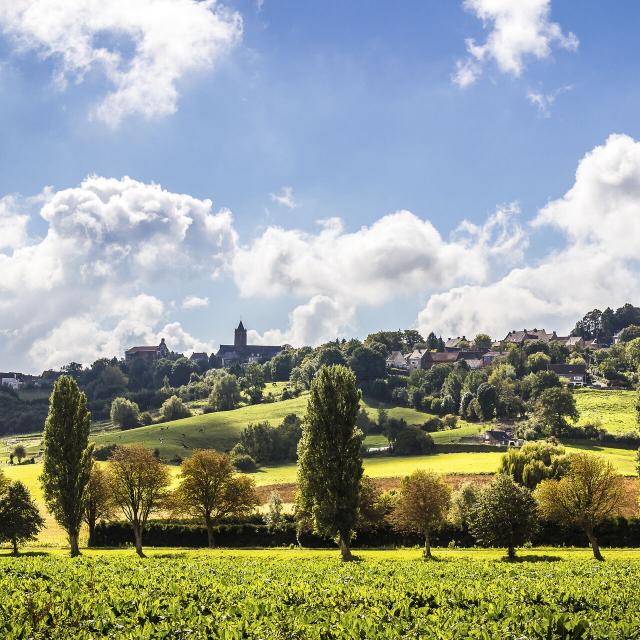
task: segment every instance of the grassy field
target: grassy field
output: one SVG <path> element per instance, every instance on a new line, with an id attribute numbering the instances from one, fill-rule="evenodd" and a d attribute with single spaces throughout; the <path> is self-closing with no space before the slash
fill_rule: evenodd
<path id="1" fill-rule="evenodd" d="M 622 434 L 632 432 L 638 432 L 638 426 L 636 420 L 635 403 L 637 395 L 635 391 L 611 390 L 601 390 L 585 389 L 575 391 L 576 404 L 580 413 L 579 425 L 596 420 L 601 422 L 603 427 L 609 432 L 615 434 Z"/>
<path id="2" fill-rule="evenodd" d="M 421 562 L 418 549 L 359 553 L 360 563 L 341 563 L 335 551 L 270 550 L 246 552 L 162 550 L 152 551 L 147 559 L 134 558 L 131 551 L 91 552 L 77 560 L 48 554 L 17 558 L 0 557 L 0 637 L 10 640 L 21 638 L 47 638 L 53 640 L 105 638 L 251 638 L 323 640 L 346 639 L 437 638 L 441 640 L 512 638 L 619 640 L 637 639 L 640 626 L 640 553 L 631 550 L 607 551 L 608 562 L 599 563 L 589 558 L 587 550 L 540 548 L 521 551 L 520 562 L 504 562 L 502 550 L 436 550 L 438 562 Z"/>

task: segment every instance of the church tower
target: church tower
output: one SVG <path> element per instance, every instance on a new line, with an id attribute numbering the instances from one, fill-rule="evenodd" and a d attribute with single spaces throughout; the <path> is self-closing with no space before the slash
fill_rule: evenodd
<path id="1" fill-rule="evenodd" d="M 247 348 L 247 331 L 244 327 L 241 320 L 239 324 L 235 331 L 234 342 L 234 346 L 238 348 Z"/>

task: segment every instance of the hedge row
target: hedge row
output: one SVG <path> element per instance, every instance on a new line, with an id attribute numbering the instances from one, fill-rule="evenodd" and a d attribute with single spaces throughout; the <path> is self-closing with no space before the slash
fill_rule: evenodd
<path id="1" fill-rule="evenodd" d="M 311 548 L 332 548 L 336 545 L 331 541 L 309 533 L 297 534 L 294 522 L 286 522 L 280 531 L 271 531 L 266 525 L 253 523 L 220 525 L 215 530 L 215 542 L 217 546 L 237 548 L 278 547 L 296 545 Z M 151 521 L 144 532 L 144 544 L 149 546 L 166 547 L 207 547 L 207 530 L 200 525 Z M 603 523 L 597 531 L 600 544 L 605 547 L 640 547 L 640 518 L 619 518 Z M 534 545 L 588 547 L 588 541 L 584 533 L 576 528 L 565 528 L 553 523 L 543 522 L 533 541 Z M 373 531 L 359 532 L 354 541 L 354 546 L 362 548 L 373 547 L 413 546 L 422 543 L 417 536 L 401 534 L 386 526 Z M 102 522 L 96 527 L 94 547 L 117 547 L 133 544 L 132 530 L 129 525 L 121 522 L 109 523 Z M 436 546 L 447 546 L 451 544 L 460 547 L 471 547 L 476 543 L 468 532 L 452 525 L 448 524 L 433 536 L 432 543 Z"/>

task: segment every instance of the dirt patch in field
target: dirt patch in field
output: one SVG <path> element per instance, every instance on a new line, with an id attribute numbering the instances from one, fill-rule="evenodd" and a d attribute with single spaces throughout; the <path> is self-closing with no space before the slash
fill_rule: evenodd
<path id="1" fill-rule="evenodd" d="M 265 485 L 257 487 L 257 492 L 262 504 L 268 503 L 270 496 L 273 491 L 277 491 L 285 503 L 293 503 L 295 499 L 296 483 L 283 483 L 281 484 Z M 466 482 L 470 482 L 479 486 L 483 486 L 490 482 L 493 476 L 490 474 L 453 474 L 444 477 L 453 490 L 457 489 Z M 377 487 L 382 491 L 398 490 L 400 486 L 401 477 L 392 477 L 390 478 L 374 478 L 373 480 Z"/>
<path id="2" fill-rule="evenodd" d="M 638 515 L 640 495 L 640 478 L 624 477 L 626 499 L 621 516 L 629 517 Z M 296 483 L 282 483 L 257 487 L 257 492 L 262 504 L 267 504 L 272 491 L 278 491 L 284 503 L 293 503 L 295 499 Z M 467 482 L 482 487 L 486 486 L 493 478 L 493 474 L 453 474 L 444 477 L 454 491 Z M 400 486 L 401 477 L 377 478 L 373 479 L 378 488 L 383 491 L 397 490 Z"/>

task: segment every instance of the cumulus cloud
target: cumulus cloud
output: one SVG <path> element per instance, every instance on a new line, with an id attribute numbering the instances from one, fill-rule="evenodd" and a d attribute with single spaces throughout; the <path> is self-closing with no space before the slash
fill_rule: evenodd
<path id="1" fill-rule="evenodd" d="M 57 66 L 55 81 L 63 89 L 70 78 L 79 83 L 94 70 L 102 72 L 113 89 L 94 107 L 93 116 L 116 127 L 124 117 L 133 114 L 154 118 L 176 112 L 178 97 L 177 83 L 186 74 L 195 70 L 212 68 L 242 37 L 242 20 L 239 14 L 224 7 L 215 0 L 139 0 L 127 3 L 116 0 L 12 0 L 0 3 L 0 29 L 10 37 L 18 53 L 34 51 L 44 58 L 51 58 Z"/>
<path id="2" fill-rule="evenodd" d="M 0 199 L 0 252 L 17 249 L 25 244 L 27 239 L 27 232 L 29 216 L 18 212 L 16 199 L 11 196 L 6 196 Z"/>
<path id="3" fill-rule="evenodd" d="M 158 336 L 157 328 L 167 314 L 164 302 L 157 297 L 143 292 L 157 284 L 197 277 L 212 277 L 227 264 L 238 242 L 229 210 L 214 212 L 211 201 L 165 191 L 158 185 L 142 183 L 126 177 L 118 180 L 92 176 L 76 187 L 46 194 L 39 214 L 49 227 L 44 238 L 22 239 L 10 251 L 0 252 L 0 332 L 12 338 L 0 344 L 0 356 L 15 358 L 24 367 L 58 366 L 71 358 L 84 362 L 106 355 L 112 356 L 133 342 L 154 343 Z M 191 346 L 198 342 L 170 325 L 181 344 Z"/>
<path id="4" fill-rule="evenodd" d="M 512 270 L 503 277 L 485 285 L 466 284 L 431 296 L 417 323 L 423 331 L 435 329 L 447 336 L 486 331 L 499 338 L 509 330 L 544 326 L 565 332 L 589 309 L 606 305 L 615 306 L 640 297 L 640 279 L 638 275 L 637 251 L 640 241 L 640 143 L 625 135 L 611 135 L 606 142 L 585 155 L 578 165 L 574 184 L 563 197 L 552 201 L 542 208 L 532 223 L 532 228 L 553 227 L 562 231 L 567 241 L 563 248 L 546 256 L 536 264 Z"/>
<path id="5" fill-rule="evenodd" d="M 408 211 L 401 211 L 382 217 L 369 227 L 364 227 L 354 232 L 345 231 L 342 221 L 336 218 L 322 221 L 320 231 L 314 235 L 299 230 L 274 227 L 267 228 L 252 244 L 237 249 L 230 267 L 240 293 L 247 297 L 272 297 L 291 295 L 306 298 L 321 295 L 351 304 L 380 305 L 401 294 L 449 286 L 460 281 L 482 282 L 489 274 L 491 257 L 514 255 L 514 248 L 523 238 L 520 227 L 514 219 L 515 208 L 505 208 L 491 216 L 486 225 L 480 226 L 463 223 L 452 240 L 445 240 L 431 223 Z"/>
<path id="6" fill-rule="evenodd" d="M 202 308 L 209 306 L 209 301 L 208 297 L 199 297 L 194 295 L 190 295 L 185 297 L 182 303 L 182 308 L 187 310 Z"/>
<path id="7" fill-rule="evenodd" d="M 315 295 L 307 303 L 297 306 L 289 315 L 289 325 L 286 330 L 272 329 L 261 334 L 255 331 L 249 331 L 248 336 L 253 344 L 290 344 L 296 347 L 307 345 L 318 345 L 335 339 L 346 332 L 353 321 L 355 313 L 355 308 L 324 295 Z"/>
<path id="8" fill-rule="evenodd" d="M 293 189 L 291 186 L 283 186 L 279 194 L 271 193 L 270 196 L 271 200 L 276 203 L 286 207 L 292 209 L 296 208 L 297 204 L 294 198 Z"/>
<path id="9" fill-rule="evenodd" d="M 572 32 L 564 33 L 560 25 L 550 20 L 550 0 L 464 0 L 464 8 L 477 16 L 489 30 L 486 41 L 479 45 L 472 37 L 465 41 L 468 57 L 457 61 L 453 79 L 454 83 L 463 88 L 472 84 L 480 77 L 487 62 L 493 61 L 501 72 L 517 76 L 521 76 L 527 58 L 546 59 L 551 55 L 554 46 L 571 51 L 577 50 L 579 43 L 578 38 Z"/>

